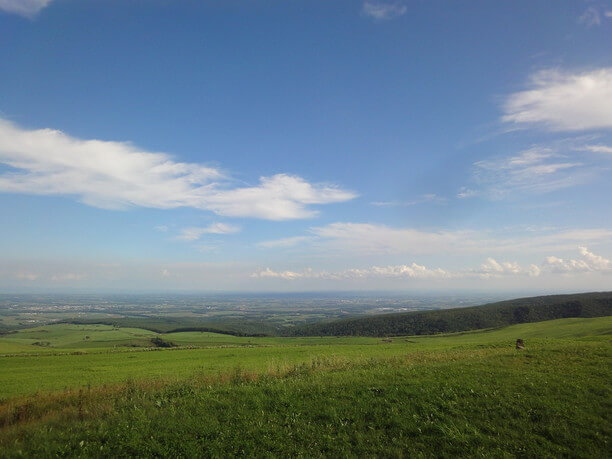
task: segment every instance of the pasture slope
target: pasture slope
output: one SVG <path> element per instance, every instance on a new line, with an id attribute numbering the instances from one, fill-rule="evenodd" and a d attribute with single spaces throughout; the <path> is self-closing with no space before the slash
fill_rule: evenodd
<path id="1" fill-rule="evenodd" d="M 58 349 L 1 357 L 0 450 L 1 457 L 48 457 L 55 456 L 94 457 L 122 456 L 223 457 L 230 455 L 267 456 L 422 456 L 478 456 L 482 457 L 537 456 L 609 457 L 612 365 L 611 352 L 612 317 L 571 318 L 535 323 L 524 323 L 498 329 L 430 336 L 407 336 L 384 341 L 379 338 L 260 338 L 232 337 L 228 344 L 226 335 L 188 333 L 164 334 L 164 339 L 193 345 L 198 341 L 202 347 L 120 352 L 100 345 L 81 352 L 62 352 Z M 514 349 L 515 338 L 524 338 L 528 349 L 521 351 Z M 76 341 L 66 340 L 63 345 L 71 347 Z"/>

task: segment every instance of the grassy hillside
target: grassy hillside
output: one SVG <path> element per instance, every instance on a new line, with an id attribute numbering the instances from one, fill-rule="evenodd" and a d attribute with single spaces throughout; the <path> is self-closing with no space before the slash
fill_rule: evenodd
<path id="1" fill-rule="evenodd" d="M 216 334 L 191 332 L 162 335 L 164 339 L 180 344 L 201 347 L 196 349 L 184 348 L 156 349 L 146 348 L 114 347 L 113 341 L 98 341 L 92 329 L 79 331 L 91 335 L 91 347 L 78 349 L 76 345 L 83 342 L 75 325 L 52 325 L 41 328 L 48 331 L 39 336 L 56 336 L 57 347 L 42 348 L 30 345 L 27 354 L 14 353 L 10 356 L 0 357 L 0 399 L 46 391 L 121 383 L 129 379 L 136 381 L 175 381 L 195 376 L 211 376 L 230 373 L 239 368 L 251 372 L 277 371 L 288 366 L 305 364 L 314 359 L 350 361 L 357 364 L 374 359 L 394 358 L 416 352 L 485 346 L 511 347 L 517 338 L 526 339 L 529 347 L 533 340 L 568 337 L 583 340 L 601 339 L 612 332 L 612 317 L 590 319 L 568 319 L 530 324 L 522 324 L 495 330 L 443 335 L 395 338 L 390 342 L 368 337 L 247 338 Z M 122 340 L 132 332 L 132 328 L 113 331 L 107 326 L 98 325 L 101 340 L 107 340 L 110 334 L 117 333 Z M 0 339 L 0 351 L 8 338 Z M 137 330 L 138 334 L 151 332 Z M 28 334 L 27 330 L 15 335 Z M 42 352 L 31 354 L 39 348 Z"/>
<path id="2" fill-rule="evenodd" d="M 287 332 L 294 336 L 382 336 L 405 335 L 422 335 L 501 327 L 515 324 L 537 322 L 562 318 L 577 317 L 587 318 L 612 315 L 612 292 L 598 292 L 594 293 L 533 297 L 493 303 L 481 306 L 422 312 L 391 314 L 340 320 L 297 327 Z"/>
<path id="3" fill-rule="evenodd" d="M 0 447 L 3 457 L 102 456 L 168 456 L 177 457 L 245 455 L 260 456 L 448 456 L 609 457 L 612 365 L 610 340 L 612 317 L 588 319 L 568 319 L 516 325 L 502 329 L 435 336 L 394 337 L 391 342 L 367 338 L 339 338 L 343 344 L 327 344 L 336 338 L 321 338 L 321 345 L 280 338 L 266 346 L 158 351 L 1 358 L 0 389 L 12 380 L 21 382 L 0 405 Z M 74 390 L 34 394 L 34 388 L 50 380 Z M 523 337 L 528 348 L 524 351 L 514 350 L 514 340 Z"/>

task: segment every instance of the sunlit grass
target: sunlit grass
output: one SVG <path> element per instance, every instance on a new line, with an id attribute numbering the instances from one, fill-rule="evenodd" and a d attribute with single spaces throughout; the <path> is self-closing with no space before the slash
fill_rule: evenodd
<path id="1" fill-rule="evenodd" d="M 610 426 L 611 346 L 605 336 L 598 339 L 530 339 L 526 351 L 519 351 L 506 341 L 494 344 L 465 344 L 452 348 L 418 348 L 406 353 L 407 344 L 387 343 L 386 348 L 405 351 L 391 355 L 309 357 L 298 363 L 283 359 L 260 369 L 238 364 L 213 374 L 202 370 L 186 378 L 171 377 L 85 387 L 68 391 L 13 398 L 0 405 L 0 444 L 5 456 L 210 456 L 225 457 L 230 455 L 329 456 L 528 456 L 533 457 L 556 456 L 606 457 Z M 159 355 L 198 351 L 159 351 Z"/>

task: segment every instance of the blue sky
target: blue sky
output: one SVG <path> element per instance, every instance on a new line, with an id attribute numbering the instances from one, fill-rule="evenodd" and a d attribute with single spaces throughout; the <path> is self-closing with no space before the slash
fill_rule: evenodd
<path id="1" fill-rule="evenodd" d="M 82 290 L 243 290 L 247 291 L 324 290 L 453 290 L 556 291 L 609 289 L 612 284 L 612 2 L 599 1 L 338 1 L 0 0 L 0 289 L 7 291 Z"/>

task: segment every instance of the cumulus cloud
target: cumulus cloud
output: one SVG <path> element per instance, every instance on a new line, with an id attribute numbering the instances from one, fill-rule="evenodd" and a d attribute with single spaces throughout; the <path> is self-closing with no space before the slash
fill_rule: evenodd
<path id="1" fill-rule="evenodd" d="M 260 271 L 251 274 L 251 277 L 258 278 L 278 278 L 288 280 L 298 279 L 300 278 L 311 277 L 311 271 L 296 272 L 292 271 L 274 271 L 269 268 L 267 268 Z"/>
<path id="2" fill-rule="evenodd" d="M 580 247 L 579 251 L 582 257 L 578 259 L 565 259 L 554 256 L 548 256 L 543 264 L 543 269 L 553 272 L 558 273 L 596 272 L 608 273 L 612 273 L 612 261 L 589 251 L 586 247 Z"/>
<path id="3" fill-rule="evenodd" d="M 532 277 L 536 277 L 540 275 L 541 271 L 540 267 L 534 264 L 529 265 L 527 268 L 521 267 L 517 262 L 499 262 L 492 257 L 488 257 L 485 262 L 481 265 L 479 269 L 473 271 L 474 273 L 479 275 L 484 278 L 504 276 L 505 275 L 515 275 L 526 274 Z"/>
<path id="4" fill-rule="evenodd" d="M 503 105 L 504 115 L 501 120 L 519 126 L 540 125 L 556 131 L 573 131 L 593 129 L 608 129 L 612 127 L 612 68 L 608 67 L 584 72 L 570 73 L 557 70 L 543 70 L 533 75 L 530 80 L 530 89 L 512 94 L 508 97 Z"/>
<path id="5" fill-rule="evenodd" d="M 26 17 L 32 17 L 49 4 L 53 0 L 0 0 L 0 10 L 5 12 L 17 14 Z"/>
<path id="6" fill-rule="evenodd" d="M 177 236 L 177 239 L 188 241 L 198 240 L 202 235 L 207 234 L 233 234 L 238 232 L 242 229 L 238 226 L 222 223 L 214 223 L 206 227 L 190 227 L 182 229 L 179 236 Z"/>
<path id="7" fill-rule="evenodd" d="M 386 20 L 395 18 L 404 15 L 407 11 L 407 6 L 399 2 L 368 1 L 363 2 L 362 11 L 364 15 L 371 17 L 377 20 Z"/>
<path id="8" fill-rule="evenodd" d="M 250 277 L 259 278 L 277 278 L 286 280 L 309 279 L 341 280 L 352 279 L 383 278 L 430 279 L 449 278 L 452 274 L 444 270 L 437 268 L 433 269 L 414 263 L 410 265 L 380 266 L 373 266 L 369 268 L 361 269 L 355 268 L 339 271 L 315 271 L 311 269 L 307 269 L 299 272 L 293 271 L 275 271 L 268 268 L 253 273 Z"/>
<path id="9" fill-rule="evenodd" d="M 317 213 L 307 206 L 347 201 L 355 197 L 354 193 L 342 190 L 335 186 L 312 184 L 297 176 L 278 174 L 268 177 L 261 177 L 258 186 L 232 187 L 229 179 L 217 169 L 194 163 L 177 162 L 166 154 L 145 151 L 125 142 L 77 139 L 52 129 L 26 130 L 0 119 L 0 163 L 9 166 L 13 169 L 0 174 L 0 191 L 44 195 L 70 195 L 91 206 L 110 209 L 120 209 L 132 206 L 138 206 L 165 209 L 187 207 L 211 211 L 219 215 L 235 217 L 249 217 L 273 220 L 282 220 L 312 217 Z"/>

